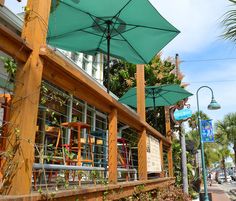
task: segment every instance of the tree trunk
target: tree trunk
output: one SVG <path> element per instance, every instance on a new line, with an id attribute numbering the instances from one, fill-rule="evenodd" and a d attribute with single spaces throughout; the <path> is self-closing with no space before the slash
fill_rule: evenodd
<path id="1" fill-rule="evenodd" d="M 236 168 L 236 138 L 234 141 L 234 148 L 233 146 L 234 152 L 234 163 Z"/>
<path id="2" fill-rule="evenodd" d="M 226 183 L 227 181 L 227 176 L 225 164 L 225 158 L 223 156 L 222 162 L 224 174 L 225 180 Z"/>

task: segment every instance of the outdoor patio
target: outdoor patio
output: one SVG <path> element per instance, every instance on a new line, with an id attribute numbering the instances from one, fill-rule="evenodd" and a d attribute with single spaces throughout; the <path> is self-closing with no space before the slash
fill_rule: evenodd
<path id="1" fill-rule="evenodd" d="M 0 160 L 1 174 L 1 199 L 8 200 L 21 200 L 23 195 L 24 200 L 41 200 L 46 197 L 61 200 L 70 200 L 79 199 L 92 200 L 96 198 L 101 201 L 105 194 L 116 199 L 132 195 L 142 185 L 142 191 L 149 191 L 156 188 L 174 184 L 170 130 L 170 119 L 168 107 L 165 108 L 166 114 L 166 132 L 161 134 L 145 122 L 145 110 L 143 110 L 142 105 L 138 106 L 137 112 L 119 103 L 117 99 L 106 93 L 105 89 L 82 71 L 70 60 L 57 51 L 45 45 L 45 39 L 40 31 L 35 35 L 31 34 L 30 26 L 40 27 L 40 23 L 29 21 L 23 32 L 24 37 L 20 36 L 18 31 L 0 24 L 0 50 L 5 54 L 14 58 L 19 66 L 19 72 L 15 80 L 15 88 L 5 87 L 2 98 L 3 118 L 1 134 L 1 156 Z M 137 86 L 140 90 L 143 86 L 144 75 L 141 68 L 137 68 Z M 47 10 L 38 2 L 40 18 L 47 18 Z M 35 36 L 42 43 L 34 44 Z M 22 186 L 22 178 L 25 182 Z"/>

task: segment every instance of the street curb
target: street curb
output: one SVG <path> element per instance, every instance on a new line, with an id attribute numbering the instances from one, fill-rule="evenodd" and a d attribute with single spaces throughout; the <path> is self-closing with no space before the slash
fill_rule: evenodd
<path id="1" fill-rule="evenodd" d="M 234 196 L 236 197 L 236 191 L 231 189 L 229 192 Z"/>

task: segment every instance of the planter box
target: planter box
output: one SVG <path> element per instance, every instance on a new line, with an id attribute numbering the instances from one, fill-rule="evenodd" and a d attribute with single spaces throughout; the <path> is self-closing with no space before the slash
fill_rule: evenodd
<path id="1" fill-rule="evenodd" d="M 206 193 L 202 192 L 198 195 L 200 195 L 199 198 L 200 196 L 200 201 L 204 201 L 204 198 L 205 194 Z M 212 193 L 208 193 L 209 201 L 212 201 Z"/>

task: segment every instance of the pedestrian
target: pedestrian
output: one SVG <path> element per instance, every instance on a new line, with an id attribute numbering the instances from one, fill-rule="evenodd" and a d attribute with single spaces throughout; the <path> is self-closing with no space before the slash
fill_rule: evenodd
<path id="1" fill-rule="evenodd" d="M 212 179 L 213 175 L 212 172 L 209 172 L 208 177 L 208 182 L 211 187 L 212 184 Z"/>

